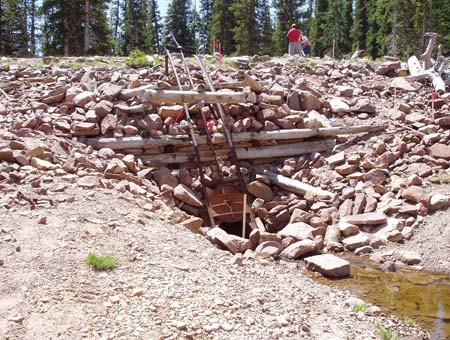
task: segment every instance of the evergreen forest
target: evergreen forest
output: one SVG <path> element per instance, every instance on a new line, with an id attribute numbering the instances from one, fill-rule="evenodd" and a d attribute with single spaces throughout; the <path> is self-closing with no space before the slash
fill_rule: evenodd
<path id="1" fill-rule="evenodd" d="M 310 38 L 313 54 L 320 57 L 331 54 L 330 49 L 335 43 L 336 55 L 340 57 L 357 49 L 365 50 L 366 54 L 374 58 L 386 55 L 405 57 L 418 53 L 425 47 L 424 33 L 431 31 L 439 33 L 438 42 L 443 44 L 445 55 L 450 51 L 450 1 L 444 0 L 222 0 L 170 0 L 166 16 L 162 17 L 157 0 L 0 0 L 0 55 L 19 57 L 57 55 L 65 56 L 102 55 L 126 56 L 133 50 L 138 49 L 148 54 L 161 53 L 163 47 L 174 35 L 181 45 L 195 48 L 202 53 L 212 53 L 214 48 L 226 55 L 283 55 L 287 50 L 286 33 L 293 22 L 301 28 L 303 34 Z"/>

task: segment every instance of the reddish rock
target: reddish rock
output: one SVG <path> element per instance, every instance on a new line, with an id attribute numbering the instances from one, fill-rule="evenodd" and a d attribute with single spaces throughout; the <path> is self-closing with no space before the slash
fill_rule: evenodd
<path id="1" fill-rule="evenodd" d="M 95 100 L 95 94 L 92 92 L 88 91 L 84 91 L 76 95 L 73 99 L 74 104 L 79 107 L 85 107 L 86 104 Z"/>
<path id="2" fill-rule="evenodd" d="M 350 264 L 349 262 L 331 254 L 326 254 L 322 255 L 318 255 L 305 258 L 305 262 L 307 269 L 312 271 L 319 272 L 325 276 L 334 277 L 346 277 L 350 275 Z"/>
<path id="3" fill-rule="evenodd" d="M 198 198 L 192 190 L 183 184 L 178 184 L 174 189 L 174 197 L 183 202 L 192 206 L 197 207 L 203 207 L 204 205 L 202 201 Z"/>
<path id="4" fill-rule="evenodd" d="M 78 186 L 79 186 L 83 188 L 92 189 L 98 186 L 99 184 L 99 178 L 95 176 L 86 176 L 79 178 L 77 182 Z"/>
<path id="5" fill-rule="evenodd" d="M 442 158 L 446 160 L 450 160 L 450 146 L 449 146 L 445 144 L 438 143 L 433 145 L 429 148 L 431 156 L 435 158 Z"/>
<path id="6" fill-rule="evenodd" d="M 281 243 L 276 241 L 265 241 L 260 244 L 255 250 L 257 254 L 269 257 L 275 257 L 279 255 L 283 249 L 283 247 Z"/>
<path id="7" fill-rule="evenodd" d="M 342 242 L 346 248 L 350 250 L 354 250 L 361 247 L 369 245 L 370 242 L 368 237 L 367 237 L 364 233 L 360 232 L 352 236 L 346 238 L 342 240 Z"/>
<path id="8" fill-rule="evenodd" d="M 101 132 L 102 134 L 106 134 L 108 131 L 112 131 L 116 128 L 117 124 L 117 118 L 115 115 L 109 114 L 105 116 L 101 123 Z"/>
<path id="9" fill-rule="evenodd" d="M 344 150 L 326 158 L 325 161 L 332 167 L 344 163 L 346 158 Z"/>
<path id="10" fill-rule="evenodd" d="M 409 186 L 402 194 L 402 198 L 403 198 L 416 203 L 420 202 L 425 197 L 427 193 L 425 189 L 421 187 L 415 186 Z"/>
<path id="11" fill-rule="evenodd" d="M 347 216 L 352 214 L 353 201 L 351 199 L 347 199 L 340 205 L 339 210 L 339 216 L 342 217 Z"/>
<path id="12" fill-rule="evenodd" d="M 366 197 L 363 193 L 358 193 L 355 198 L 353 206 L 352 214 L 355 215 L 357 215 L 363 213 L 367 202 Z"/>
<path id="13" fill-rule="evenodd" d="M 176 177 L 172 175 L 172 173 L 166 168 L 162 168 L 156 171 L 155 171 L 153 175 L 155 179 L 160 187 L 164 184 L 166 184 L 173 188 L 177 186 L 178 185 L 178 181 Z"/>
<path id="14" fill-rule="evenodd" d="M 374 185 L 381 185 L 385 183 L 388 176 L 384 170 L 380 169 L 373 169 L 365 173 L 362 178 L 365 182 L 369 182 L 373 184 Z"/>
<path id="15" fill-rule="evenodd" d="M 276 234 L 281 238 L 288 237 L 292 237 L 298 240 L 311 239 L 315 238 L 313 234 L 314 230 L 315 229 L 311 226 L 305 223 L 301 222 L 295 222 L 297 223 L 293 223 L 289 224 Z"/>
<path id="16" fill-rule="evenodd" d="M 267 202 L 271 202 L 274 195 L 270 187 L 267 185 L 259 181 L 254 181 L 250 183 L 247 186 L 248 191 L 255 196 L 255 197 L 260 198 Z"/>
<path id="17" fill-rule="evenodd" d="M 233 235 L 226 233 L 222 228 L 217 227 L 211 229 L 207 232 L 207 236 L 213 244 L 216 244 L 227 249 L 234 254 L 239 253 L 243 253 L 250 248 L 250 240 L 246 239 Z"/>
<path id="18" fill-rule="evenodd" d="M 335 169 L 336 172 L 342 176 L 346 176 L 351 174 L 357 171 L 358 170 L 358 166 L 356 165 L 345 164 L 343 165 L 337 166 Z"/>
<path id="19" fill-rule="evenodd" d="M 15 161 L 13 154 L 13 151 L 9 148 L 1 148 L 0 151 L 0 161 L 5 161 L 10 163 L 14 163 Z"/>
<path id="20" fill-rule="evenodd" d="M 387 219 L 387 217 L 384 213 L 380 212 L 373 212 L 369 213 L 365 213 L 357 215 L 346 216 L 341 219 L 342 222 L 345 222 L 357 225 L 377 225 L 386 223 Z"/>
<path id="21" fill-rule="evenodd" d="M 315 240 L 306 239 L 294 243 L 289 246 L 282 251 L 280 255 L 282 257 L 284 257 L 290 259 L 297 259 L 313 252 L 317 250 L 316 247 L 317 246 Z"/>

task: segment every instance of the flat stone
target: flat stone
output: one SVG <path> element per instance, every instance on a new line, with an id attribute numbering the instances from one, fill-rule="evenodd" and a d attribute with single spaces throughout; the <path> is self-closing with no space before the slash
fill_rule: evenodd
<path id="1" fill-rule="evenodd" d="M 355 215 L 346 216 L 341 219 L 342 222 L 345 222 L 357 225 L 377 225 L 386 223 L 387 219 L 387 217 L 384 213 L 380 212 L 369 212 L 371 213 L 366 213 Z"/>
<path id="2" fill-rule="evenodd" d="M 202 218 L 196 217 L 192 217 L 180 223 L 181 225 L 195 233 L 200 233 L 200 230 L 203 225 L 204 222 Z"/>
<path id="3" fill-rule="evenodd" d="M 297 259 L 315 251 L 317 246 L 315 240 L 305 239 L 294 243 L 290 245 L 281 252 L 280 256 L 283 257 L 290 259 Z"/>
<path id="4" fill-rule="evenodd" d="M 311 226 L 303 222 L 294 222 L 296 223 L 291 223 L 289 224 L 277 233 L 278 236 L 282 238 L 288 237 L 292 237 L 297 240 L 312 239 L 314 239 L 313 231 L 316 229 Z"/>
<path id="5" fill-rule="evenodd" d="M 331 112 L 334 113 L 338 114 L 341 113 L 346 113 L 350 112 L 350 108 L 348 104 L 342 100 L 338 98 L 334 98 L 329 101 L 329 104 L 331 108 Z"/>
<path id="6" fill-rule="evenodd" d="M 250 248 L 250 240 L 246 239 L 233 235 L 227 233 L 222 229 L 218 227 L 210 229 L 207 233 L 207 236 L 213 244 L 216 244 L 223 247 L 227 249 L 234 254 L 239 253 L 243 253 Z"/>
<path id="7" fill-rule="evenodd" d="M 435 158 L 442 158 L 446 160 L 450 160 L 450 146 L 446 145 L 447 144 L 436 143 L 429 148 L 431 156 Z"/>
<path id="8" fill-rule="evenodd" d="M 346 158 L 344 150 L 326 158 L 325 160 L 329 165 L 333 167 L 340 164 L 344 163 Z"/>
<path id="9" fill-rule="evenodd" d="M 86 104 L 95 100 L 95 95 L 93 92 L 87 91 L 83 91 L 75 96 L 73 99 L 74 104 L 79 107 L 84 107 Z"/>
<path id="10" fill-rule="evenodd" d="M 255 250 L 255 252 L 261 255 L 269 257 L 275 257 L 279 255 L 283 249 L 283 247 L 281 243 L 276 241 L 265 241 L 260 244 Z"/>
<path id="11" fill-rule="evenodd" d="M 5 161 L 10 163 L 14 163 L 15 161 L 13 154 L 13 151 L 9 148 L 2 148 L 4 149 L 0 149 L 0 161 Z"/>
<path id="12" fill-rule="evenodd" d="M 397 252 L 397 259 L 402 262 L 408 265 L 414 265 L 419 264 L 422 260 L 420 256 L 416 253 L 412 251 L 402 250 L 401 250 Z"/>
<path id="13" fill-rule="evenodd" d="M 174 197 L 183 202 L 192 206 L 197 207 L 203 207 L 204 205 L 203 203 L 190 188 L 183 184 L 178 184 L 174 189 Z"/>
<path id="14" fill-rule="evenodd" d="M 439 194 L 433 194 L 430 199 L 430 203 L 429 207 L 431 211 L 434 211 L 440 209 L 445 209 L 449 207 L 450 207 L 450 196 Z"/>
<path id="15" fill-rule="evenodd" d="M 369 239 L 364 233 L 360 232 L 358 234 L 348 237 L 342 240 L 342 242 L 347 249 L 352 250 L 368 245 L 370 243 Z"/>
<path id="16" fill-rule="evenodd" d="M 341 234 L 345 236 L 349 236 L 357 234 L 360 230 L 358 226 L 350 223 L 340 221 L 338 225 L 339 229 Z"/>
<path id="17" fill-rule="evenodd" d="M 402 194 L 402 198 L 403 198 L 416 203 L 420 202 L 425 197 L 427 193 L 425 189 L 421 187 L 417 186 L 411 186 L 404 190 Z"/>
<path id="18" fill-rule="evenodd" d="M 255 197 L 260 198 L 267 202 L 273 201 L 272 200 L 274 195 L 270 187 L 267 185 L 259 181 L 254 181 L 250 183 L 247 186 L 248 191 L 255 196 Z"/>
<path id="19" fill-rule="evenodd" d="M 317 255 L 305 258 L 305 262 L 307 269 L 317 272 L 329 277 L 348 277 L 350 274 L 350 264 L 349 262 L 331 254 L 325 254 L 321 255 Z"/>
<path id="20" fill-rule="evenodd" d="M 43 170 L 55 170 L 59 168 L 59 166 L 55 164 L 49 162 L 36 157 L 31 158 L 31 165 L 37 168 Z"/>
<path id="21" fill-rule="evenodd" d="M 89 189 L 92 189 L 98 186 L 99 184 L 99 178 L 96 176 L 86 176 L 79 178 L 78 181 L 77 180 L 78 186 Z"/>

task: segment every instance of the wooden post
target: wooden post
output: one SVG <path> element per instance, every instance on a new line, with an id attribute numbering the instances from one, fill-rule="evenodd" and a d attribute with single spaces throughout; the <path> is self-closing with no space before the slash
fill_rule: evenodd
<path id="1" fill-rule="evenodd" d="M 244 194 L 243 201 L 243 216 L 242 233 L 242 238 L 245 238 L 246 224 L 246 216 L 247 198 L 247 194 Z"/>
<path id="2" fill-rule="evenodd" d="M 335 56 L 336 40 L 337 39 L 333 39 L 332 48 L 332 57 L 334 60 Z"/>

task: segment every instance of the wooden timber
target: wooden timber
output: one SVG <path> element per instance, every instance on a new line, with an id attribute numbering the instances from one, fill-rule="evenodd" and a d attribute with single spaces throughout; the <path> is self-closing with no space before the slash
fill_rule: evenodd
<path id="1" fill-rule="evenodd" d="M 340 135 L 354 134 L 381 131 L 387 129 L 387 125 L 362 125 L 358 126 L 328 127 L 321 128 L 303 129 L 290 129 L 273 131 L 247 132 L 232 134 L 233 142 L 237 143 L 253 141 L 284 140 L 317 137 L 330 137 Z M 153 148 L 170 145 L 177 146 L 184 146 L 191 145 L 191 140 L 189 136 L 185 135 L 178 135 L 174 136 L 168 135 L 148 138 L 137 137 L 109 138 L 111 137 L 90 138 L 84 139 L 83 142 L 97 149 L 104 148 L 110 148 L 114 150 L 118 150 L 138 148 Z M 214 144 L 225 144 L 226 140 L 224 134 L 219 133 L 215 133 L 212 140 Z M 206 136 L 196 136 L 199 145 L 206 144 L 207 142 Z"/>
<path id="2" fill-rule="evenodd" d="M 271 146 L 255 147 L 242 148 L 236 147 L 236 155 L 238 160 L 244 160 L 283 157 L 288 157 L 315 152 L 320 152 L 332 149 L 335 144 L 335 139 L 322 139 L 320 140 Z M 163 153 L 159 155 L 146 156 L 144 155 L 140 157 L 140 158 L 145 165 L 153 162 L 161 164 L 170 164 L 191 163 L 194 159 L 194 152 L 175 152 L 173 153 Z M 222 159 L 229 159 L 229 154 L 230 150 L 224 147 L 219 150 L 216 150 L 216 155 L 215 155 L 208 151 L 200 150 L 200 157 L 202 162 L 215 160 L 216 156 Z"/>
<path id="3" fill-rule="evenodd" d="M 272 183 L 284 189 L 294 193 L 303 195 L 310 192 L 320 199 L 332 201 L 336 198 L 336 194 L 297 180 L 294 180 L 284 176 L 275 173 L 271 171 L 264 168 L 257 168 L 256 171 L 258 174 L 263 175 L 269 177 Z"/>

